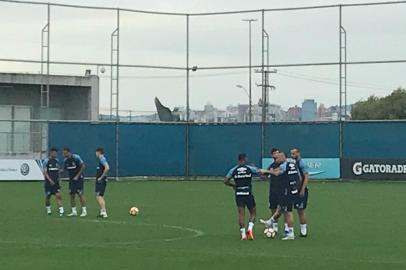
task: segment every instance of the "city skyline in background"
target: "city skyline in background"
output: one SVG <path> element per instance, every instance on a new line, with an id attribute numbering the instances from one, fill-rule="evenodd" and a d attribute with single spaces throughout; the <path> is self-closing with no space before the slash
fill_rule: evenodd
<path id="1" fill-rule="evenodd" d="M 327 106 L 322 103 L 318 104 L 316 100 L 312 99 L 305 99 L 300 105 L 296 105 L 288 108 L 284 108 L 280 105 L 268 103 L 266 107 L 266 113 L 265 122 L 276 122 L 293 121 L 297 122 L 302 121 L 306 122 L 317 121 L 339 121 L 339 106 Z M 225 108 L 217 108 L 208 102 L 202 109 L 190 109 L 190 121 L 197 123 L 230 123 L 253 122 L 262 122 L 262 101 L 260 100 L 252 105 L 252 121 L 249 120 L 249 104 L 230 104 Z M 135 111 L 127 110 L 122 110 L 120 113 L 120 121 L 137 122 L 157 122 L 162 121 L 159 116 L 157 110 L 149 112 L 145 111 L 140 113 Z M 175 121 L 186 122 L 186 108 L 183 106 L 177 106 L 172 111 Z M 343 119 L 351 119 L 352 103 L 342 110 Z M 108 113 L 100 113 L 100 120 L 112 120 Z"/>

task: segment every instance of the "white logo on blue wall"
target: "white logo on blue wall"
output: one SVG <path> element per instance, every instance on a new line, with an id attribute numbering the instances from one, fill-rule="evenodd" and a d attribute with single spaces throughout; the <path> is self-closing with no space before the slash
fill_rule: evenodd
<path id="1" fill-rule="evenodd" d="M 352 167 L 353 173 L 358 176 L 360 176 L 364 174 L 406 174 L 406 164 L 389 164 L 373 163 L 369 163 L 355 162 Z"/>
<path id="2" fill-rule="evenodd" d="M 353 173 L 358 176 L 363 174 L 362 165 L 362 163 L 360 162 L 355 162 L 353 165 Z"/>
<path id="3" fill-rule="evenodd" d="M 20 168 L 20 171 L 23 176 L 27 176 L 29 174 L 30 170 L 30 168 L 28 164 L 27 163 L 23 163 Z"/>

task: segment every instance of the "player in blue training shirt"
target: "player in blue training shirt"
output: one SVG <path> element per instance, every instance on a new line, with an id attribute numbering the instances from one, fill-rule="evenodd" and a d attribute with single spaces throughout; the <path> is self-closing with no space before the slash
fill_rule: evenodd
<path id="1" fill-rule="evenodd" d="M 98 217 L 104 218 L 108 217 L 106 209 L 106 205 L 104 197 L 105 192 L 108 178 L 107 180 L 108 173 L 110 169 L 109 165 L 104 155 L 104 148 L 100 147 L 96 149 L 96 156 L 98 160 L 98 165 L 96 173 L 96 183 L 95 185 L 96 199 L 99 205 L 100 209 L 100 213 Z"/>
<path id="2" fill-rule="evenodd" d="M 69 189 L 71 202 L 72 212 L 68 216 L 70 217 L 77 216 L 76 203 L 75 198 L 76 194 L 78 194 L 80 201 L 82 209 L 81 217 L 87 216 L 86 201 L 84 194 L 84 178 L 83 173 L 85 166 L 83 161 L 80 156 L 76 154 L 72 154 L 69 148 L 63 148 L 64 164 L 64 169 L 68 172 L 69 180 Z"/>
<path id="3" fill-rule="evenodd" d="M 285 235 L 282 240 L 295 240 L 293 225 L 293 217 L 292 212 L 294 203 L 296 202 L 299 191 L 298 188 L 300 185 L 300 174 L 295 162 L 287 161 L 285 153 L 278 153 L 276 161 L 281 164 L 278 168 L 274 169 L 266 170 L 261 170 L 262 173 L 267 174 L 271 174 L 275 176 L 283 176 L 284 187 L 283 187 L 280 204 L 276 212 L 266 223 L 267 226 L 273 226 L 273 223 L 277 221 L 279 217 L 283 214 L 285 222 Z"/>
<path id="4" fill-rule="evenodd" d="M 301 178 L 301 185 L 299 189 L 299 195 L 297 200 L 295 204 L 295 210 L 296 208 L 298 213 L 300 224 L 300 237 L 307 237 L 307 226 L 305 212 L 306 207 L 307 209 L 308 197 L 309 192 L 307 187 L 309 178 L 309 172 L 308 167 L 301 157 L 301 153 L 299 148 L 291 148 L 290 152 L 292 159 L 295 160 L 297 166 L 299 170 Z"/>
<path id="5" fill-rule="evenodd" d="M 230 169 L 226 176 L 224 181 L 225 185 L 233 187 L 235 191 L 235 199 L 238 210 L 240 231 L 241 240 L 253 240 L 254 238 L 253 230 L 256 216 L 256 204 L 254 196 L 252 192 L 252 174 L 257 174 L 261 171 L 253 166 L 247 165 L 247 155 L 242 153 L 238 157 L 238 165 L 237 165 Z M 247 207 L 250 214 L 249 219 L 249 223 L 246 231 L 245 224 L 245 207 Z"/>
<path id="6" fill-rule="evenodd" d="M 55 148 L 51 148 L 49 151 L 49 157 L 43 161 L 44 188 L 45 190 L 45 201 L 46 211 L 48 215 L 52 214 L 50 199 L 53 194 L 56 198 L 56 203 L 59 211 L 59 215 L 63 217 L 64 211 L 62 204 L 61 189 L 60 185 L 59 172 L 60 168 L 59 161 L 57 158 L 57 154 L 58 150 Z"/>
<path id="7" fill-rule="evenodd" d="M 281 203 L 283 193 L 284 183 L 283 179 L 283 175 L 276 176 L 271 174 L 267 174 L 270 183 L 269 188 L 269 208 L 271 211 L 271 215 L 274 215 Z M 273 161 L 266 170 L 277 169 L 281 164 L 277 160 L 277 156 L 280 152 L 280 149 L 273 148 L 271 151 Z M 273 229 L 277 234 L 278 230 L 278 222 L 275 220 L 272 224 Z M 268 220 L 259 219 L 261 220 L 259 221 L 267 226 Z"/>

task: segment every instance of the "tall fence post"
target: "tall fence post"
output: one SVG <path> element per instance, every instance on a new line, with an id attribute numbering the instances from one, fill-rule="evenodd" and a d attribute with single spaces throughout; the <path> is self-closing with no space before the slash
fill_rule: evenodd
<path id="1" fill-rule="evenodd" d="M 189 21 L 190 17 L 188 13 L 186 16 L 186 120 L 185 149 L 185 178 L 189 180 L 190 172 L 190 123 L 189 125 L 190 117 L 190 72 L 189 65 L 190 67 L 189 59 L 189 55 L 190 51 L 189 47 L 190 23 Z"/>
<path id="2" fill-rule="evenodd" d="M 120 9 L 117 9 L 117 51 L 116 58 L 117 56 L 116 77 L 116 89 L 117 93 L 116 98 L 116 127 L 115 134 L 116 138 L 115 149 L 116 158 L 115 162 L 116 162 L 115 166 L 116 172 L 116 180 L 119 180 L 119 148 L 120 144 L 119 135 L 119 125 L 120 121 L 119 110 L 119 80 L 120 58 Z"/>
<path id="3" fill-rule="evenodd" d="M 342 60 L 342 10 L 342 5 L 339 5 L 339 25 L 338 29 L 339 39 L 339 107 L 338 111 L 339 131 L 339 158 L 342 159 L 343 157 L 343 131 L 342 110 Z"/>
<path id="4" fill-rule="evenodd" d="M 261 161 L 265 156 L 265 142 L 266 136 L 265 132 L 266 116 L 266 110 L 267 110 L 266 106 L 268 106 L 267 102 L 266 101 L 266 90 L 267 84 L 265 80 L 265 76 L 267 75 L 265 72 L 265 38 L 264 34 L 265 30 L 265 12 L 266 11 L 262 10 L 262 27 L 261 31 L 262 53 L 262 65 L 261 69 L 262 81 L 262 111 L 261 132 Z"/>

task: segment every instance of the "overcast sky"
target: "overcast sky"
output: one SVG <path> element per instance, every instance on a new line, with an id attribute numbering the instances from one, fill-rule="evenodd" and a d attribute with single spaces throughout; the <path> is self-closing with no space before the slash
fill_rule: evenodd
<path id="1" fill-rule="evenodd" d="M 266 13 L 265 28 L 270 34 L 270 64 L 279 64 L 338 61 L 338 9 L 318 9 L 314 10 Z M 127 64 L 185 66 L 185 16 L 161 16 L 121 12 L 120 63 Z M 58 61 L 93 62 L 110 63 L 110 36 L 114 29 L 116 20 L 114 11 L 107 11 L 53 7 L 51 11 L 51 60 Z M 406 59 L 405 45 L 406 41 L 406 5 L 381 6 L 345 8 L 343 12 L 343 23 L 348 33 L 348 61 Z M 251 13 L 217 16 L 190 17 L 190 66 L 248 65 L 248 24 L 240 20 L 248 18 L 260 19 L 262 14 Z M 154 111 L 153 97 L 157 96 L 170 107 L 185 105 L 186 84 L 183 71 L 121 68 L 120 109 L 139 111 Z M 271 103 L 281 104 L 285 108 L 300 104 L 306 98 L 314 98 L 319 103 L 334 105 L 338 103 L 338 67 L 332 66 L 278 68 L 278 73 L 271 76 L 271 82 L 277 89 L 271 93 Z M 0 2 L 0 58 L 40 59 L 40 32 L 46 21 L 46 7 L 38 5 L 20 5 Z M 115 1 L 101 0 L 54 0 L 55 3 L 118 7 L 145 10 L 176 12 L 202 12 L 335 4 L 357 3 L 365 1 L 261 0 L 202 1 L 190 0 L 136 0 L 119 0 Z M 230 104 L 247 103 L 247 94 L 235 85 L 240 84 L 248 89 L 248 71 L 243 69 L 234 70 L 198 71 L 192 74 L 190 103 L 193 109 L 201 109 L 208 101 L 217 107 L 224 108 Z M 348 102 L 352 103 L 373 94 L 381 96 L 400 86 L 406 87 L 405 64 L 387 64 L 383 65 L 348 65 Z M 261 24 L 259 20 L 252 24 L 253 64 L 261 64 Z M 0 72 L 39 72 L 40 65 L 0 62 Z M 83 75 L 86 67 L 51 65 L 51 73 L 75 75 Z M 109 69 L 101 78 L 101 108 L 107 108 L 109 103 Z M 261 89 L 254 84 L 261 81 L 260 75 L 253 73 L 252 91 L 255 103 L 259 98 Z"/>

